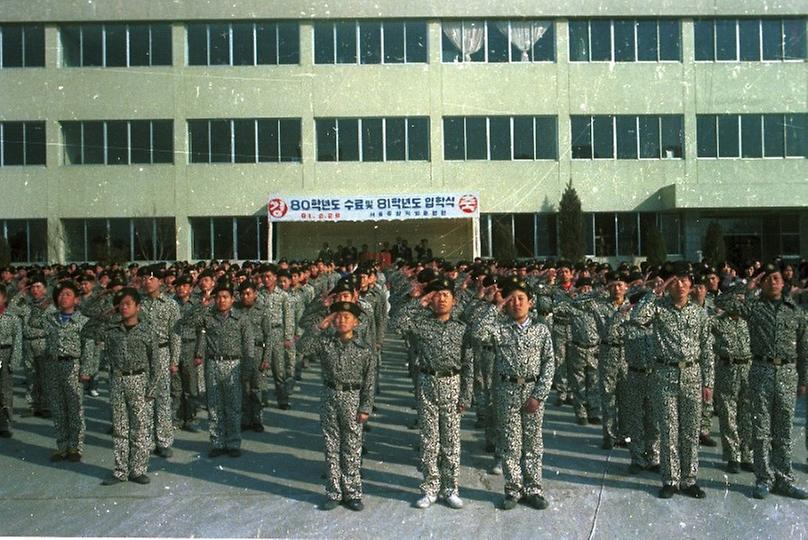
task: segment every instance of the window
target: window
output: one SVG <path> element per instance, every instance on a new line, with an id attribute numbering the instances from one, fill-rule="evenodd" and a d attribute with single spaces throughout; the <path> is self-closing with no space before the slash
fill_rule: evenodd
<path id="1" fill-rule="evenodd" d="M 23 263 L 44 262 L 48 260 L 47 253 L 47 219 L 9 219 L 0 221 L 0 233 L 9 246 L 9 261 L 13 263 Z"/>
<path id="2" fill-rule="evenodd" d="M 0 68 L 31 67 L 44 67 L 45 50 L 44 41 L 44 27 L 40 25 L 0 25 Z"/>
<path id="3" fill-rule="evenodd" d="M 93 164 L 122 165 L 137 164 L 173 164 L 173 120 L 115 120 L 113 121 L 61 121 L 64 146 L 63 162 L 70 165 Z"/>
<path id="4" fill-rule="evenodd" d="M 430 161 L 429 142 L 429 117 L 391 117 L 389 118 L 316 118 L 317 161 L 359 161 L 368 162 L 391 161 Z"/>
<path id="5" fill-rule="evenodd" d="M 0 166 L 29 165 L 45 165 L 45 122 L 0 122 Z"/>
<path id="6" fill-rule="evenodd" d="M 189 66 L 211 66 L 215 65 L 242 66 L 299 64 L 299 26 L 297 22 L 258 21 L 260 22 L 214 23 L 187 23 L 187 61 Z"/>
<path id="7" fill-rule="evenodd" d="M 571 116 L 572 142 L 571 151 L 573 159 L 649 159 L 661 159 L 682 158 L 684 154 L 684 142 L 683 119 L 682 115 L 619 115 L 615 116 L 599 115 L 595 116 Z"/>
<path id="8" fill-rule="evenodd" d="M 443 117 L 444 133 L 444 160 L 557 160 L 557 130 L 556 117 L 546 116 L 492 116 L 490 117 Z"/>
<path id="9" fill-rule="evenodd" d="M 171 28 L 169 24 L 89 24 L 85 25 L 65 25 L 60 28 L 62 59 L 62 65 L 66 67 L 122 67 L 145 66 L 167 66 L 172 64 Z"/>
<path id="10" fill-rule="evenodd" d="M 192 259 L 223 259 L 254 260 L 267 258 L 266 246 L 267 242 L 267 215 L 232 217 L 227 216 L 205 217 L 193 217 L 189 218 L 192 240 Z"/>
<path id="11" fill-rule="evenodd" d="M 299 119 L 268 119 L 218 119 L 188 120 L 188 129 L 190 149 L 189 163 L 236 163 L 301 162 L 301 128 Z"/>
<path id="12" fill-rule="evenodd" d="M 703 158 L 785 158 L 808 158 L 808 113 L 790 114 L 697 115 L 698 157 Z"/>
<path id="13" fill-rule="evenodd" d="M 427 63 L 427 35 L 426 22 L 409 20 L 395 21 L 384 21 L 365 20 L 359 21 L 319 22 L 314 24 L 314 64 L 372 64 Z"/>
<path id="14" fill-rule="evenodd" d="M 157 217 L 155 218 L 108 218 L 86 219 L 62 219 L 65 241 L 66 259 L 74 262 L 93 261 L 112 261 L 123 262 L 129 260 L 176 260 L 176 240 L 174 217 Z"/>
<path id="15" fill-rule="evenodd" d="M 519 62 L 554 62 L 555 56 L 554 22 L 549 20 L 498 20 L 480 21 L 467 20 L 463 21 L 442 21 L 442 62 L 485 62 L 496 63 Z"/>
<path id="16" fill-rule="evenodd" d="M 668 254 L 672 255 L 681 253 L 681 222 L 678 214 L 666 214 L 626 212 L 584 213 L 584 233 L 587 246 L 587 252 L 590 256 L 605 257 L 624 257 L 645 256 L 649 233 L 653 230 L 659 230 L 663 237 Z"/>
<path id="17" fill-rule="evenodd" d="M 806 18 L 746 18 L 740 19 L 722 18 L 720 19 L 699 19 L 694 22 L 695 42 L 695 60 L 700 61 L 784 61 L 805 60 L 808 56 L 806 49 Z"/>
<path id="18" fill-rule="evenodd" d="M 680 21 L 672 19 L 593 19 L 589 20 L 573 19 L 569 23 L 570 60 L 574 62 L 640 62 L 681 61 L 681 36 Z"/>

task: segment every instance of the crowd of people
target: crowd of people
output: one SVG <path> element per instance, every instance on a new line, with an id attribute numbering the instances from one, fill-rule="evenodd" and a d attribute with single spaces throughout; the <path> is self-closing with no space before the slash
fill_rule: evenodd
<path id="1" fill-rule="evenodd" d="M 425 240 L 417 245 L 418 258 L 400 238 L 384 258 L 363 256 L 349 245 L 333 253 L 326 243 L 315 261 L 165 263 L 137 266 L 81 264 L 4 268 L 0 272 L 0 437 L 12 437 L 12 370 L 24 370 L 27 415 L 53 418 L 57 448 L 50 461 L 81 462 L 84 449 L 84 393 L 97 396 L 99 374 L 107 373 L 115 468 L 102 484 L 147 483 L 150 455 L 170 459 L 176 430 L 199 431 L 204 406 L 210 440 L 209 457 L 240 457 L 242 431 L 264 431 L 263 410 L 273 399 L 279 409 L 290 409 L 303 370 L 316 362 L 323 376 L 321 422 L 327 472 L 325 510 L 342 504 L 355 511 L 363 509 L 361 471 L 363 438 L 381 389 L 380 370 L 386 331 L 403 338 L 416 402 L 423 480 L 416 508 L 427 508 L 441 497 L 450 508 L 463 507 L 458 483 L 461 414 L 472 408 L 493 459 L 489 473 L 505 475 L 504 510 L 521 502 L 540 510 L 548 507 L 542 480 L 542 422 L 546 406 L 572 406 L 577 424 L 602 426 L 603 448 L 628 447 L 631 459 L 627 475 L 650 471 L 661 475 L 660 497 L 707 495 L 698 484 L 699 445 L 717 446 L 710 429 L 716 413 L 727 473 L 754 472 L 753 496 L 762 500 L 771 493 L 808 500 L 808 492 L 797 486 L 792 469 L 792 427 L 797 397 L 805 394 L 808 381 L 808 264 L 754 263 L 744 265 L 668 262 L 661 266 L 554 261 L 446 261 L 434 258 Z"/>

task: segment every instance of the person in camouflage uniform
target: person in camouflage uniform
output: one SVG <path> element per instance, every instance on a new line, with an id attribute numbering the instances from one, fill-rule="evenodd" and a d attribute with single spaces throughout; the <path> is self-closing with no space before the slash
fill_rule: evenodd
<path id="1" fill-rule="evenodd" d="M 269 366 L 262 363 L 263 355 L 266 339 L 263 333 L 262 322 L 265 316 L 263 306 L 258 305 L 256 287 L 251 282 L 245 281 L 239 288 L 240 301 L 234 308 L 247 317 L 252 327 L 255 347 L 255 354 L 250 364 L 243 358 L 241 364 L 242 410 L 242 431 L 249 429 L 258 432 L 264 432 L 262 415 L 263 409 L 261 399 L 261 378 Z"/>
<path id="2" fill-rule="evenodd" d="M 34 416 L 50 417 L 49 400 L 46 394 L 46 379 L 45 375 L 46 349 L 44 321 L 47 315 L 55 310 L 53 303 L 47 295 L 47 283 L 43 274 L 34 274 L 28 282 L 26 288 L 22 288 L 10 306 L 10 310 L 18 314 L 22 320 L 23 330 L 23 360 L 26 379 L 26 399 Z"/>
<path id="3" fill-rule="evenodd" d="M 12 438 L 13 395 L 12 378 L 13 368 L 19 368 L 22 362 L 22 345 L 23 337 L 21 320 L 15 315 L 6 311 L 7 297 L 7 290 L 5 284 L 0 284 L 0 438 Z"/>
<path id="4" fill-rule="evenodd" d="M 753 449 L 756 483 L 753 493 L 754 498 L 763 499 L 771 492 L 798 499 L 808 499 L 808 492 L 794 485 L 792 466 L 792 439 L 791 434 L 797 393 L 805 396 L 808 379 L 808 322 L 805 314 L 791 297 L 783 294 L 783 278 L 778 267 L 768 264 L 750 284 L 753 288 L 760 284 L 760 296 L 755 297 L 750 294 L 739 298 L 736 290 L 726 292 L 718 297 L 717 306 L 727 311 L 737 313 L 748 322 L 753 360 L 749 375 L 752 411 Z"/>
<path id="5" fill-rule="evenodd" d="M 179 357 L 181 349 L 181 339 L 175 330 L 180 317 L 179 306 L 170 296 L 162 291 L 162 283 L 165 273 L 158 265 L 141 268 L 139 273 L 146 293 L 140 308 L 141 317 L 149 323 L 158 336 L 159 342 L 158 368 L 159 376 L 156 381 L 157 385 L 153 401 L 148 404 L 153 408 L 153 419 L 150 429 L 150 446 L 159 457 L 168 458 L 173 455 L 174 430 L 170 387 L 171 375 L 179 374 Z"/>
<path id="6" fill-rule="evenodd" d="M 583 277 L 576 281 L 576 297 L 570 301 L 557 307 L 556 312 L 559 316 L 566 313 L 571 319 L 571 340 L 567 345 L 567 373 L 569 388 L 573 398 L 574 412 L 579 425 L 601 424 L 600 415 L 601 409 L 600 398 L 598 357 L 600 341 L 600 334 L 598 324 L 599 310 L 602 306 L 599 293 L 593 292 L 591 278 Z"/>
<path id="7" fill-rule="evenodd" d="M 714 301 L 714 296 L 708 294 L 708 285 L 710 281 L 709 276 L 705 274 L 695 275 L 695 283 L 692 290 L 692 301 L 706 311 L 710 322 L 716 316 Z M 702 446 L 711 447 L 715 447 L 719 444 L 711 437 L 712 425 L 712 419 L 715 409 L 713 399 L 709 401 L 703 401 L 701 411 L 700 432 L 699 441 Z"/>
<path id="8" fill-rule="evenodd" d="M 569 263 L 559 262 L 555 271 L 556 284 L 549 289 L 548 293 L 553 305 L 553 320 L 552 333 L 554 348 L 554 357 L 556 362 L 554 387 L 558 394 L 556 401 L 557 405 L 573 403 L 568 380 L 568 368 L 567 364 L 571 334 L 571 327 L 572 321 L 569 310 L 556 308 L 566 305 L 569 301 L 574 290 L 572 278 L 572 273 Z"/>
<path id="9" fill-rule="evenodd" d="M 199 331 L 196 358 L 204 361 L 207 390 L 209 425 L 211 445 L 209 457 L 217 457 L 226 454 L 238 458 L 241 454 L 241 384 L 240 365 L 242 361 L 248 364 L 254 363 L 254 336 L 252 326 L 248 317 L 232 309 L 234 298 L 234 292 L 228 285 L 220 284 L 215 291 L 215 309 L 211 310 L 203 303 L 192 319 Z"/>
<path id="10" fill-rule="evenodd" d="M 545 509 L 548 505 L 542 487 L 542 467 L 543 449 L 542 426 L 545 402 L 550 393 L 555 367 L 551 334 L 548 328 L 533 317 L 530 312 L 533 307 L 532 289 L 524 280 L 516 277 L 504 283 L 502 294 L 506 299 L 499 306 L 507 309 L 507 316 L 487 317 L 478 329 L 481 339 L 493 341 L 496 350 L 495 369 L 498 382 L 495 387 L 497 415 L 497 421 L 500 425 L 500 446 L 502 450 L 505 480 L 505 498 L 502 503 L 503 510 L 511 510 L 523 496 L 528 504 L 537 509 Z"/>
<path id="11" fill-rule="evenodd" d="M 289 399 L 289 380 L 294 374 L 294 365 L 289 363 L 289 357 L 286 352 L 294 346 L 294 314 L 289 299 L 288 294 L 277 286 L 277 267 L 271 264 L 263 267 L 262 278 L 265 286 L 259 291 L 260 300 L 264 308 L 265 316 L 262 323 L 264 336 L 266 341 L 262 363 L 270 366 L 274 384 L 278 408 L 285 410 L 290 408 Z"/>
<path id="12" fill-rule="evenodd" d="M 425 296 L 418 303 L 410 306 L 431 307 L 431 313 L 422 310 L 400 319 L 399 331 L 408 332 L 413 335 L 419 361 L 418 411 L 420 430 L 421 463 L 424 480 L 420 485 L 423 495 L 416 503 L 417 508 L 426 508 L 436 501 L 439 493 L 443 496 L 450 507 L 457 509 L 464 506 L 458 490 L 458 476 L 460 461 L 460 418 L 463 410 L 470 404 L 473 387 L 472 352 L 466 337 L 466 325 L 453 317 L 454 299 L 454 287 L 452 281 L 445 279 L 436 279 L 428 285 Z"/>
<path id="13" fill-rule="evenodd" d="M 625 446 L 626 431 L 625 400 L 627 394 L 626 381 L 628 367 L 625 356 L 624 344 L 620 329 L 629 316 L 630 303 L 626 298 L 627 285 L 625 276 L 611 272 L 605 277 L 610 296 L 608 301 L 599 303 L 597 317 L 598 328 L 601 335 L 600 347 L 598 360 L 603 441 L 602 448 L 611 449 L 615 445 Z"/>
<path id="14" fill-rule="evenodd" d="M 66 459 L 72 462 L 81 461 L 84 448 L 85 422 L 83 404 L 83 382 L 89 380 L 89 376 L 96 369 L 92 364 L 94 341 L 81 336 L 82 329 L 90 318 L 76 311 L 78 296 L 78 286 L 69 280 L 57 285 L 53 292 L 53 300 L 60 310 L 48 312 L 43 321 L 45 335 L 47 360 L 45 366 L 48 396 L 56 434 L 57 452 L 51 456 L 51 461 L 58 462 Z"/>
<path id="15" fill-rule="evenodd" d="M 174 419 L 184 431 L 193 433 L 198 432 L 196 421 L 200 398 L 199 389 L 199 368 L 195 361 L 195 356 L 197 337 L 196 328 L 190 324 L 186 324 L 186 315 L 194 310 L 201 300 L 191 295 L 193 282 L 190 276 L 184 275 L 177 278 L 174 284 L 175 298 L 180 311 L 180 318 L 174 332 L 179 335 L 181 343 L 179 362 L 179 373 L 172 374 L 171 383 L 172 404 Z"/>
<path id="16" fill-rule="evenodd" d="M 354 511 L 363 510 L 361 477 L 362 425 L 368 421 L 373 407 L 375 372 L 375 354 L 371 347 L 354 334 L 363 311 L 354 302 L 335 302 L 329 307 L 330 314 L 319 323 L 317 335 L 305 342 L 304 353 L 318 359 L 322 367 L 323 387 L 321 397 L 321 427 L 323 432 L 326 463 L 327 467 L 326 500 L 321 508 L 331 510 L 341 502 Z"/>
<path id="17" fill-rule="evenodd" d="M 130 480 L 139 484 L 148 484 L 150 480 L 146 473 L 149 461 L 149 420 L 152 412 L 146 403 L 154 399 L 158 379 L 161 375 L 159 368 L 159 336 L 148 322 L 139 319 L 141 297 L 135 288 L 125 287 L 115 293 L 112 300 L 118 314 L 107 318 L 102 334 L 104 342 L 109 345 L 107 357 L 110 370 L 110 400 L 112 405 L 113 429 L 114 470 L 112 476 L 103 480 L 102 485 L 112 485 Z"/>
<path id="18" fill-rule="evenodd" d="M 673 274 L 662 285 L 660 292 L 667 291 L 667 295 L 657 298 L 654 292 L 648 292 L 633 310 L 632 319 L 641 325 L 652 324 L 657 355 L 652 380 L 652 390 L 654 411 L 661 430 L 661 451 L 662 487 L 659 494 L 660 498 L 670 498 L 678 491 L 697 499 L 707 496 L 696 481 L 699 463 L 698 442 L 702 400 L 711 400 L 714 374 L 712 341 L 707 313 L 690 301 L 691 278 L 687 263 L 676 262 L 669 271 Z"/>
<path id="19" fill-rule="evenodd" d="M 715 398 L 720 427 L 723 456 L 727 463 L 727 473 L 738 473 L 742 469 L 750 472 L 754 472 L 752 453 L 752 421 L 750 405 L 749 374 L 752 357 L 749 331 L 747 322 L 734 312 L 725 312 L 712 318 L 711 326 L 715 341 L 716 367 L 716 379 Z"/>
<path id="20" fill-rule="evenodd" d="M 292 285 L 291 271 L 287 268 L 277 270 L 277 287 L 285 293 L 287 297 L 289 306 L 289 314 L 292 320 L 293 332 L 291 340 L 293 346 L 284 347 L 285 362 L 287 367 L 286 388 L 287 397 L 291 397 L 294 392 L 296 381 L 295 374 L 299 372 L 296 345 L 298 338 L 298 324 L 305 310 L 305 299 L 299 290 L 295 289 Z"/>

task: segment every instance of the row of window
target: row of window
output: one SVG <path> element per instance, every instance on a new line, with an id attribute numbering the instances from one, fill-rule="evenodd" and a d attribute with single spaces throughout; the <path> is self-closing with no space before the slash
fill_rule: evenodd
<path id="1" fill-rule="evenodd" d="M 361 161 L 368 162 L 391 161 L 430 161 L 429 128 L 429 119 L 425 117 L 393 118 L 324 118 L 316 120 L 317 144 L 317 161 Z"/>
<path id="2" fill-rule="evenodd" d="M 174 163 L 173 121 L 169 120 L 122 120 L 120 121 L 62 121 L 62 129 L 64 141 L 64 163 L 73 165 L 90 164 L 116 165 Z"/>
<path id="3" fill-rule="evenodd" d="M 159 217 L 155 218 L 116 218 L 62 219 L 66 261 L 113 261 L 122 262 L 132 260 L 176 260 L 176 242 L 175 219 L 171 217 Z"/>
<path id="4" fill-rule="evenodd" d="M 755 114 L 697 115 L 697 156 L 703 158 L 761 158 L 808 157 L 808 114 Z"/>
<path id="5" fill-rule="evenodd" d="M 60 28 L 63 64 L 67 67 L 119 67 L 142 66 L 172 66 L 172 53 L 171 26 L 167 24 L 85 24 L 83 25 L 65 25 Z"/>
<path id="6" fill-rule="evenodd" d="M 191 163 L 245 163 L 268 162 L 301 162 L 301 123 L 299 119 L 271 119 L 227 119 L 193 120 L 188 121 Z"/>
<path id="7" fill-rule="evenodd" d="M 35 122 L 0 122 L 0 166 L 31 165 L 45 165 L 46 154 L 45 149 L 45 122 L 39 121 Z"/>
<path id="8" fill-rule="evenodd" d="M 9 262 L 14 263 L 39 263 L 46 262 L 48 257 L 47 248 L 48 243 L 47 232 L 47 219 L 1 219 L 0 224 L 0 236 L 8 246 Z"/>
<path id="9" fill-rule="evenodd" d="M 340 21 L 314 23 L 314 64 L 391 64 L 427 62 L 427 22 L 423 20 Z M 776 61 L 805 60 L 808 56 L 805 17 L 715 18 L 694 20 L 695 60 L 700 61 Z M 187 65 L 263 65 L 300 64 L 299 23 L 294 21 L 187 23 Z M 569 19 L 569 57 L 572 62 L 653 62 L 682 60 L 680 19 Z M 552 62 L 556 60 L 554 20 L 454 20 L 442 22 L 442 62 Z M 59 26 L 63 66 L 72 67 L 116 67 L 172 65 L 171 24 L 92 23 Z M 0 67 L 44 67 L 44 29 L 42 25 L 0 24 Z"/>
<path id="10" fill-rule="evenodd" d="M 268 258 L 267 251 L 267 236 L 268 224 L 266 215 L 225 217 L 189 217 L 191 232 L 191 258 L 196 259 L 226 259 L 251 260 Z"/>
<path id="11" fill-rule="evenodd" d="M 316 161 L 371 162 L 394 161 L 431 161 L 429 117 L 388 117 L 384 118 L 316 118 Z M 571 159 L 679 159 L 684 157 L 684 121 L 682 115 L 571 115 Z M 552 116 L 443 117 L 444 160 L 557 160 L 557 117 Z M 301 162 L 301 120 L 293 118 L 188 120 L 189 163 L 248 163 Z M 808 158 L 808 113 L 697 115 L 697 158 Z M 70 165 L 93 164 L 117 165 L 174 163 L 173 121 L 169 120 L 62 121 L 64 163 Z M 0 122 L 0 166 L 45 165 L 45 122 Z"/>

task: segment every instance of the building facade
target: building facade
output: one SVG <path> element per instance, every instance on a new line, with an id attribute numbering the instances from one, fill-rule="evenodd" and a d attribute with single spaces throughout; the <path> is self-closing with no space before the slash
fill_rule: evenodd
<path id="1" fill-rule="evenodd" d="M 557 255 L 557 207 L 564 188 L 570 181 L 582 199 L 589 255 L 607 260 L 641 259 L 648 230 L 659 228 L 671 257 L 698 258 L 707 225 L 721 223 L 731 259 L 795 257 L 808 252 L 808 57 L 806 50 L 806 3 L 788 0 L 764 8 L 753 0 L 677 0 L 550 3 L 526 1 L 404 2 L 199 1 L 165 2 L 6 0 L 0 13 L 0 233 L 10 243 L 13 262 L 137 259 L 269 259 L 266 202 L 270 193 L 318 196 L 472 191 L 480 194 L 482 255 L 549 258 Z M 434 252 L 452 259 L 471 256 L 473 226 L 468 220 L 415 220 L 366 223 L 284 223 L 272 228 L 274 255 L 312 257 L 323 242 L 377 245 L 383 241 L 429 239 Z"/>

